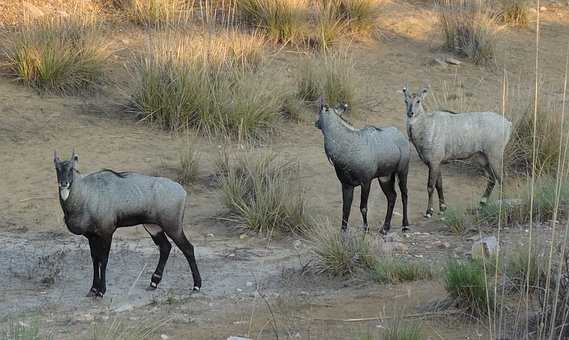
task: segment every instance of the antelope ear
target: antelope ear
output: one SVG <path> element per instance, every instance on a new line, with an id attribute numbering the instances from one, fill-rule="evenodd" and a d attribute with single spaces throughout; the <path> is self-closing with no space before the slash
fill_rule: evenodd
<path id="1" fill-rule="evenodd" d="M 57 165 L 60 161 L 58 154 L 57 156 L 57 152 L 58 151 L 54 150 L 54 157 L 53 162 L 54 160 L 54 165 Z"/>
<path id="2" fill-rule="evenodd" d="M 420 94 L 419 94 L 422 100 L 423 99 L 426 97 L 427 93 L 428 93 L 427 88 L 423 88 L 420 92 Z"/>
<path id="3" fill-rule="evenodd" d="M 77 162 L 78 162 L 79 158 L 75 151 L 75 149 L 73 149 L 72 154 L 70 160 L 70 161 L 73 165 L 74 168 Z"/>

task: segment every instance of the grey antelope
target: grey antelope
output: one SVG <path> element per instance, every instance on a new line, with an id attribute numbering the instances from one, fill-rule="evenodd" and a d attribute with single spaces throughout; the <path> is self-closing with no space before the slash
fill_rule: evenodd
<path id="1" fill-rule="evenodd" d="M 153 177 L 131 172 L 116 172 L 107 169 L 86 175 L 80 175 L 77 169 L 78 156 L 73 152 L 69 160 L 60 160 L 56 152 L 54 152 L 54 161 L 59 189 L 59 198 L 66 226 L 72 234 L 83 235 L 88 239 L 93 263 L 93 279 L 92 286 L 87 296 L 103 296 L 106 291 L 106 268 L 113 235 L 117 228 L 142 224 L 159 248 L 160 255 L 157 267 L 151 278 L 150 288 L 156 288 L 161 280 L 164 268 L 169 256 L 171 245 L 167 237 L 171 238 L 188 260 L 192 274 L 194 291 L 201 288 L 201 279 L 195 259 L 193 246 L 186 237 L 183 230 L 183 220 L 187 193 L 181 185 L 171 180 L 160 177 Z"/>
<path id="2" fill-rule="evenodd" d="M 402 226 L 404 231 L 408 229 L 409 224 L 407 210 L 407 178 L 409 165 L 410 151 L 409 143 L 402 133 L 396 128 L 392 127 L 379 128 L 370 126 L 359 129 L 353 127 L 340 116 L 347 110 L 347 104 L 337 108 L 331 108 L 323 103 L 321 98 L 319 110 L 316 116 L 315 126 L 321 130 L 324 136 L 324 146 L 326 155 L 334 167 L 342 188 L 343 203 L 342 230 L 346 230 L 353 198 L 354 187 L 361 186 L 361 197 L 360 210 L 362 215 L 364 227 L 367 231 L 368 226 L 367 215 L 367 204 L 372 180 L 377 178 L 381 188 L 387 199 L 387 211 L 381 232 L 385 233 L 390 230 L 392 216 L 397 196 L 395 185 L 397 177 L 402 198 L 403 210 L 403 219 Z"/>
<path id="3" fill-rule="evenodd" d="M 407 88 L 403 88 L 406 110 L 407 132 L 410 140 L 415 147 L 421 160 L 428 166 L 429 171 L 427 188 L 428 194 L 428 203 L 425 217 L 429 218 L 433 216 L 432 198 L 435 188 L 438 194 L 440 211 L 444 211 L 446 207 L 443 190 L 443 182 L 440 165 L 452 160 L 461 160 L 476 156 L 480 164 L 485 170 L 489 177 L 488 184 L 480 202 L 484 205 L 491 194 L 496 183 L 502 183 L 502 161 L 503 153 L 512 131 L 512 123 L 508 120 L 495 112 L 480 112 L 458 113 L 447 111 L 424 112 L 423 103 L 428 91 L 424 89 L 417 93 L 410 94 Z"/>

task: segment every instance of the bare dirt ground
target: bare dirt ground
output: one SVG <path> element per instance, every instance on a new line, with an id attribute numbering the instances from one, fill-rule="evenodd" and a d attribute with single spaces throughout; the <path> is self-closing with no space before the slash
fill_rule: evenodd
<path id="1" fill-rule="evenodd" d="M 92 325 L 116 318 L 135 323 L 150 319 L 171 320 L 160 332 L 174 339 L 221 339 L 231 335 L 273 338 L 274 322 L 281 337 L 341 339 L 378 334 L 394 314 L 414 314 L 416 305 L 446 296 L 441 282 L 420 282 L 395 286 L 377 285 L 364 278 L 332 279 L 299 274 L 309 257 L 305 241 L 298 236 L 269 240 L 253 235 L 242 236 L 243 230 L 219 218 L 224 212 L 218 189 L 212 183 L 213 166 L 220 143 L 214 139 L 198 140 L 202 163 L 199 183 L 188 188 L 190 198 L 184 227 L 197 252 L 197 260 L 204 279 L 202 292 L 192 295 L 188 264 L 176 248 L 172 254 L 159 290 L 145 290 L 158 258 L 158 251 L 142 228 L 127 228 L 117 232 L 109 261 L 108 290 L 103 302 L 85 298 L 92 276 L 87 240 L 67 232 L 58 200 L 52 158 L 54 148 L 68 154 L 73 146 L 80 155 L 79 169 L 85 173 L 104 168 L 174 176 L 172 169 L 186 140 L 137 122 L 120 111 L 125 97 L 113 87 L 94 97 L 58 97 L 40 94 L 0 77 L 0 277 L 0 320 L 36 318 L 59 339 L 73 339 L 90 331 Z M 406 82 L 414 88 L 428 84 L 434 93 L 443 94 L 445 84 L 463 84 L 468 108 L 500 111 L 501 83 L 505 69 L 511 82 L 528 83 L 533 81 L 535 28 L 505 28 L 499 37 L 496 68 L 481 68 L 468 63 L 444 67 L 433 62 L 434 57 L 442 55 L 433 14 L 423 1 L 387 1 L 382 5 L 379 40 L 349 47 L 355 64 L 354 76 L 358 85 L 358 102 L 354 125 L 395 125 L 404 131 L 403 101 L 398 91 Z M 323 151 L 321 134 L 307 117 L 305 124 L 286 123 L 265 147 L 300 161 L 308 208 L 315 217 L 327 216 L 340 224 L 341 188 Z M 409 185 L 412 232 L 401 240 L 409 247 L 403 256 L 441 263 L 450 257 L 464 257 L 479 230 L 456 237 L 436 219 L 425 221 L 422 217 L 426 202 L 426 169 L 415 155 L 411 165 Z M 569 33 L 569 6 L 546 2 L 547 10 L 543 13 L 540 59 L 544 79 L 560 92 Z M 445 168 L 447 199 L 451 205 L 469 204 L 478 199 L 485 185 L 484 179 L 464 166 Z M 451 318 L 422 319 L 423 330 L 433 339 L 486 338 L 485 324 Z M 283 51 L 268 61 L 268 67 L 286 87 L 292 83 L 298 54 Z M 375 227 L 383 220 L 386 202 L 376 183 L 370 197 L 370 220 Z M 113 40 L 133 49 L 144 41 L 143 32 L 135 30 L 113 34 Z M 505 230 L 504 242 L 514 242 L 522 230 Z M 378 317 L 377 321 L 343 322 L 336 319 Z M 352 209 L 351 227 L 361 224 L 358 209 Z M 401 207 L 397 205 L 393 229 L 398 230 Z M 114 68 L 120 71 L 126 54 L 122 52 Z M 435 248 L 435 241 L 449 242 L 449 248 Z"/>

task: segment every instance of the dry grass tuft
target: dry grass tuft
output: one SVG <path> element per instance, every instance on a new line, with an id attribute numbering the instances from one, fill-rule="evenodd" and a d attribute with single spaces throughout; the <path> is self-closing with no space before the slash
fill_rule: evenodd
<path id="1" fill-rule="evenodd" d="M 304 38 L 304 32 L 306 20 L 307 4 L 306 0 L 240 0 L 236 2 L 237 12 L 242 21 L 249 25 L 265 32 L 268 38 L 275 42 L 286 44 L 292 43 L 293 44 L 301 42 Z"/>
<path id="2" fill-rule="evenodd" d="M 438 13 L 439 19 L 439 25 L 444 37 L 444 47 L 458 54 L 466 56 L 477 64 L 489 64 L 494 60 L 495 46 L 495 38 L 496 28 L 495 19 L 485 7 L 475 0 L 440 0 L 435 7 Z"/>
<path id="3" fill-rule="evenodd" d="M 195 182 L 198 178 L 199 172 L 200 158 L 200 154 L 195 148 L 195 143 L 192 141 L 188 141 L 188 142 L 180 154 L 179 165 L 180 173 L 179 177 L 179 181 L 183 184 L 190 184 Z"/>
<path id="4" fill-rule="evenodd" d="M 363 270 L 368 271 L 373 270 L 378 263 L 379 255 L 378 244 L 373 236 L 362 231 L 352 228 L 343 233 L 338 226 L 332 226 L 329 221 L 319 221 L 313 224 L 307 232 L 307 236 L 310 242 L 314 260 L 311 264 L 311 270 L 319 274 L 329 274 L 335 276 L 342 276 L 354 273 L 359 270 Z"/>
<path id="5" fill-rule="evenodd" d="M 185 0 L 116 0 L 118 7 L 125 11 L 128 19 L 134 23 L 144 26 L 152 27 L 163 26 L 179 20 L 184 10 L 187 10 L 187 4 Z"/>
<path id="6" fill-rule="evenodd" d="M 131 97 L 133 110 L 143 116 L 145 120 L 156 122 L 162 127 L 176 130 L 182 128 L 193 127 L 204 133 L 219 133 L 246 138 L 257 138 L 262 136 L 263 131 L 273 128 L 273 124 L 280 116 L 281 97 L 275 95 L 271 85 L 253 78 L 254 72 L 262 61 L 264 41 L 261 37 L 232 31 L 212 36 L 207 34 L 185 37 L 175 33 L 168 37 L 158 36 L 145 54 L 138 58 L 133 68 L 137 86 Z"/>
<path id="7" fill-rule="evenodd" d="M 499 22 L 518 26 L 527 26 L 529 19 L 530 0 L 498 0 L 498 12 L 497 17 Z"/>
<path id="8" fill-rule="evenodd" d="M 218 163 L 218 171 L 220 175 L 220 182 L 226 207 L 232 212 L 233 220 L 252 230 L 267 235 L 271 235 L 275 232 L 292 232 L 299 231 L 305 224 L 305 202 L 302 184 L 299 179 L 299 167 L 298 163 L 278 159 L 274 152 L 262 152 L 258 154 L 248 151 L 239 154 L 233 158 L 224 153 Z"/>
<path id="9" fill-rule="evenodd" d="M 345 103 L 353 107 L 355 100 L 355 86 L 352 78 L 353 64 L 350 58 L 344 55 L 335 53 L 316 58 L 308 58 L 304 63 L 300 70 L 297 80 L 297 96 L 301 99 L 307 101 L 313 101 L 322 95 L 326 101 L 332 105 L 341 104 Z"/>
<path id="10" fill-rule="evenodd" d="M 78 13 L 70 16 L 45 16 L 30 21 L 17 27 L 13 30 L 2 35 L 2 44 L 1 53 L 6 62 L 3 68 L 6 73 L 26 85 L 39 90 L 61 94 L 76 94 L 86 91 L 92 91 L 104 82 L 104 71 L 112 52 L 110 46 L 103 41 L 99 27 L 93 16 Z"/>

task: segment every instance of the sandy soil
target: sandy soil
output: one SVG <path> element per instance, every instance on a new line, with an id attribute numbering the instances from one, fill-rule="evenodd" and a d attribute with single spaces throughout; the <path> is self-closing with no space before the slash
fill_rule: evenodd
<path id="1" fill-rule="evenodd" d="M 279 333 L 284 337 L 340 339 L 379 334 L 391 315 L 413 313 L 418 304 L 444 296 L 444 290 L 439 282 L 425 282 L 393 286 L 380 286 L 358 277 L 343 281 L 298 274 L 309 256 L 303 239 L 298 249 L 292 246 L 296 238 L 290 237 L 270 241 L 253 235 L 241 238 L 242 230 L 219 218 L 224 212 L 219 191 L 210 181 L 214 162 L 220 142 L 210 139 L 198 140 L 202 161 L 199 183 L 187 188 L 191 193 L 185 224 L 186 232 L 196 247 L 198 263 L 204 278 L 203 292 L 190 295 L 189 270 L 181 253 L 176 249 L 170 258 L 160 289 L 150 292 L 145 290 L 158 257 L 157 250 L 142 228 L 128 228 L 117 232 L 110 257 L 107 294 L 104 300 L 95 302 L 84 297 L 91 280 L 91 267 L 86 238 L 71 235 L 66 229 L 58 201 L 52 158 L 54 148 L 67 155 L 73 146 L 80 155 L 79 169 L 85 173 L 105 168 L 171 176 L 185 139 L 139 123 L 120 111 L 125 99 L 120 90 L 108 89 L 93 97 L 58 97 L 40 94 L 0 77 L 0 245 L 0 320 L 35 315 L 61 338 L 74 338 L 89 331 L 89 325 L 116 318 L 136 323 L 149 317 L 172 320 L 162 332 L 172 338 L 208 339 L 239 335 L 273 338 L 272 317 L 266 306 L 272 306 Z M 500 111 L 502 77 L 505 69 L 512 84 L 527 84 L 533 81 L 535 28 L 505 28 L 499 38 L 496 68 L 481 68 L 468 63 L 444 67 L 432 62 L 435 57 L 444 55 L 434 27 L 434 15 L 422 1 L 387 1 L 382 6 L 379 40 L 352 45 L 350 52 L 355 63 L 354 76 L 358 84 L 357 113 L 352 120 L 355 125 L 396 126 L 404 130 L 403 104 L 399 89 L 406 83 L 413 87 L 429 85 L 437 96 L 444 97 L 446 87 L 463 83 L 467 108 Z M 279 134 L 263 146 L 300 161 L 309 209 L 316 216 L 327 216 L 339 222 L 341 211 L 340 186 L 324 154 L 321 134 L 308 119 L 305 123 L 282 125 Z M 410 248 L 404 256 L 411 258 L 420 256 L 432 262 L 444 260 L 451 256 L 464 257 L 478 231 L 455 237 L 437 220 L 425 221 L 422 216 L 426 203 L 426 169 L 414 153 L 409 182 L 412 233 L 402 239 Z M 544 12 L 540 52 L 543 77 L 560 94 L 569 27 L 569 7 L 546 3 L 548 10 Z M 469 204 L 479 198 L 486 181 L 468 168 L 456 165 L 445 168 L 445 184 L 448 202 L 454 205 Z M 422 320 L 423 327 L 432 338 L 455 339 L 485 337 L 485 325 L 434 318 Z M 297 53 L 282 52 L 267 62 L 268 66 L 285 86 L 294 80 Z M 370 222 L 376 227 L 383 219 L 386 201 L 375 182 L 370 199 Z M 131 49 L 144 42 L 141 31 L 129 31 L 115 35 L 113 39 Z M 329 320 L 377 316 L 379 320 L 349 323 Z M 356 227 L 362 222 L 357 208 L 352 209 L 351 226 Z M 506 242 L 512 242 L 520 230 L 510 230 L 505 233 Z M 448 242 L 450 247 L 441 249 L 431 246 L 437 240 Z M 394 219 L 395 229 L 401 223 L 399 201 Z M 449 97 L 444 100 L 451 106 L 461 105 Z M 113 67 L 121 70 L 122 55 Z"/>

